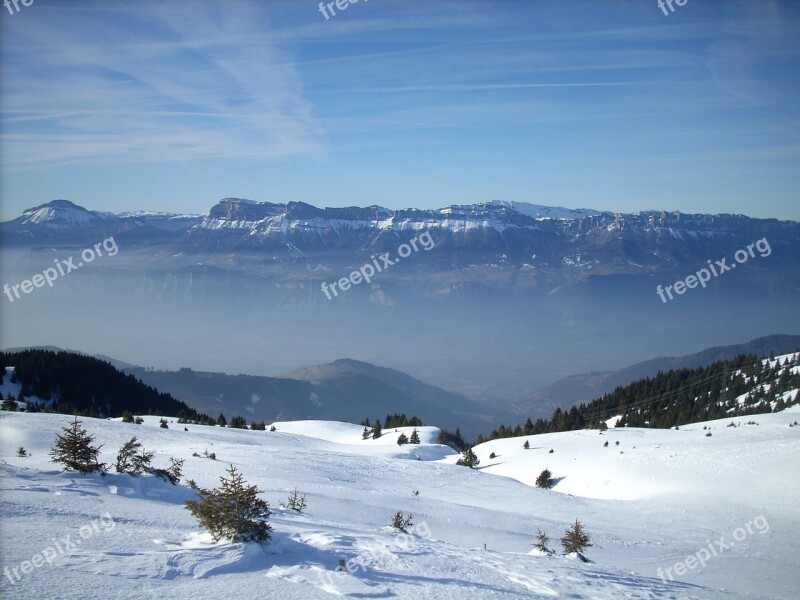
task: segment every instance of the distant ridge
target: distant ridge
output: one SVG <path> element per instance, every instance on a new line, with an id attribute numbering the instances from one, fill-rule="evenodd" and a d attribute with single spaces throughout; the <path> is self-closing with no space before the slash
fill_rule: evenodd
<path id="1" fill-rule="evenodd" d="M 745 343 L 723 346 L 716 346 L 690 355 L 675 357 L 660 357 L 637 363 L 617 371 L 589 373 L 565 377 L 545 387 L 526 398 L 513 403 L 513 409 L 521 414 L 549 415 L 557 408 L 568 408 L 579 403 L 588 402 L 621 386 L 625 386 L 639 379 L 654 376 L 660 371 L 665 372 L 673 369 L 705 367 L 717 361 L 732 359 L 741 354 L 753 354 L 759 356 L 767 356 L 774 351 L 775 355 L 790 353 L 800 348 L 800 335 L 776 334 L 754 339 Z"/>

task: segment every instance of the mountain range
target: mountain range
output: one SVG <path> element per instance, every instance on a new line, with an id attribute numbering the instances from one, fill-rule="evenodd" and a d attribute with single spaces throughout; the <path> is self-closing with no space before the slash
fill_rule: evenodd
<path id="1" fill-rule="evenodd" d="M 26 210 L 19 218 L 0 224 L 3 243 L 10 246 L 49 243 L 88 243 L 113 234 L 121 244 L 127 241 L 156 243 L 181 251 L 217 253 L 259 251 L 281 252 L 272 259 L 310 270 L 312 264 L 301 259 L 307 254 L 322 254 L 321 268 L 334 266 L 339 253 L 366 259 L 370 253 L 394 250 L 422 231 L 429 231 L 437 244 L 429 263 L 442 269 L 479 264 L 528 270 L 574 274 L 667 272 L 729 253 L 732 242 L 738 248 L 765 236 L 778 252 L 769 269 L 799 264 L 800 252 L 792 241 L 800 238 L 800 223 L 727 214 L 709 215 L 661 211 L 645 211 L 629 214 L 498 201 L 431 209 L 389 209 L 378 206 L 333 208 L 319 208 L 303 202 L 273 203 L 226 197 L 201 216 L 139 211 L 118 214 L 89 210 L 66 200 L 57 200 Z"/>
<path id="2" fill-rule="evenodd" d="M 116 214 L 90 210 L 63 199 L 41 204 L 0 225 L 4 283 L 18 283 L 112 235 L 120 250 L 4 307 L 4 345 L 15 346 L 35 343 L 84 348 L 95 354 L 124 357 L 131 363 L 176 370 L 187 364 L 202 372 L 243 372 L 274 377 L 303 365 L 328 363 L 342 357 L 389 366 L 458 394 L 497 406 L 507 406 L 564 377 L 594 371 L 611 372 L 656 356 L 689 354 L 713 345 L 726 345 L 779 332 L 800 332 L 800 223 L 727 214 L 709 215 L 650 210 L 629 214 L 498 201 L 431 209 L 367 207 L 320 208 L 301 202 L 274 203 L 225 198 L 203 214 L 188 215 L 135 211 Z M 727 260 L 758 241 L 770 252 L 754 252 L 747 262 L 666 304 L 655 291 L 722 259 Z M 326 297 L 322 285 L 340 281 L 386 253 L 393 264 L 335 297 Z M 432 243 L 399 259 L 398 248 L 425 234 Z"/>

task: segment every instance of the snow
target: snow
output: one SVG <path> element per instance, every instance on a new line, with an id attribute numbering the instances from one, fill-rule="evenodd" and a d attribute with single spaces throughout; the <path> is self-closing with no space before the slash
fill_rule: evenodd
<path id="1" fill-rule="evenodd" d="M 205 487 L 215 486 L 231 463 L 263 491 L 272 508 L 273 540 L 262 548 L 252 544 L 214 543 L 182 505 L 195 494 L 184 485 L 174 486 L 153 477 L 60 473 L 47 455 L 56 433 L 72 419 L 65 415 L 1 412 L 0 417 L 0 471 L 2 477 L 0 551 L 4 568 L 0 592 L 2 598 L 228 598 L 312 599 L 337 597 L 458 598 L 698 598 L 796 598 L 798 559 L 800 428 L 788 426 L 800 417 L 800 407 L 779 413 L 732 419 L 742 425 L 728 428 L 729 419 L 668 430 L 626 429 L 572 432 L 493 441 L 474 448 L 482 462 L 476 470 L 453 465 L 458 455 L 436 442 L 436 427 L 417 427 L 423 444 L 397 446 L 396 437 L 414 428 L 387 429 L 379 440 L 361 440 L 362 425 L 315 421 L 275 422 L 276 432 L 240 430 L 169 422 L 169 429 L 158 428 L 159 417 L 146 416 L 144 425 L 86 418 L 83 424 L 102 446 L 101 460 L 112 464 L 119 447 L 134 434 L 156 454 L 155 466 L 167 466 L 170 456 L 185 458 L 184 475 Z M 591 561 L 530 551 L 538 528 L 556 541 L 578 517 L 595 544 L 584 553 Z M 728 547 L 699 566 L 676 570 L 676 566 L 723 536 Z M 295 487 L 307 494 L 308 508 L 301 514 L 278 506 Z M 397 510 L 415 515 L 407 535 L 387 526 Z M 550 468 L 558 482 L 549 492 L 531 486 L 543 467 Z M 32 456 L 16 457 L 17 447 L 24 446 Z M 216 453 L 217 461 L 201 457 L 205 450 Z M 340 560 L 346 560 L 345 572 L 334 571 Z"/>
<path id="2" fill-rule="evenodd" d="M 22 384 L 18 382 L 11 382 L 14 367 L 5 367 L 5 375 L 0 381 L 0 398 L 6 399 L 9 394 L 16 400 L 22 390 Z M 22 407 L 26 407 L 28 404 L 37 403 L 41 406 L 49 406 L 52 401 L 42 399 L 37 396 L 24 396 L 25 400 L 22 404 Z"/>
<path id="3" fill-rule="evenodd" d="M 21 224 L 30 224 L 43 225 L 53 228 L 65 228 L 78 225 L 85 225 L 100 220 L 105 220 L 113 218 L 112 214 L 93 211 L 89 211 L 66 200 L 56 200 L 47 204 L 26 210 L 20 218 Z"/>
<path id="4" fill-rule="evenodd" d="M 312 232 L 323 235 L 331 231 L 354 230 L 372 230 L 411 233 L 439 228 L 458 234 L 472 233 L 493 229 L 502 235 L 508 227 L 521 227 L 508 224 L 501 211 L 512 210 L 538 220 L 549 219 L 578 219 L 602 214 L 592 209 L 569 209 L 561 207 L 550 207 L 520 202 L 493 201 L 471 205 L 453 205 L 430 212 L 417 214 L 410 218 L 381 207 L 370 207 L 375 209 L 375 218 L 346 218 L 318 217 L 298 219 L 288 217 L 286 205 L 269 205 L 266 216 L 256 220 L 249 220 L 206 216 L 197 227 L 212 230 L 251 230 L 251 235 L 262 236 L 279 233 Z M 530 229 L 538 229 L 538 224 L 521 226 Z M 405 216 L 412 209 L 400 212 Z"/>
<path id="5" fill-rule="evenodd" d="M 593 209 L 570 209 L 562 207 L 555 207 L 533 204 L 524 202 L 506 201 L 493 201 L 486 204 L 496 207 L 506 207 L 515 210 L 520 213 L 538 219 L 548 218 L 551 219 L 580 219 L 589 216 L 598 216 L 602 213 Z"/>

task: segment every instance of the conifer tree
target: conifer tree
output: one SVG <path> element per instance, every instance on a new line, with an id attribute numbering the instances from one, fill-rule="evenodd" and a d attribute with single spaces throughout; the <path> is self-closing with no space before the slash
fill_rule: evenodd
<path id="1" fill-rule="evenodd" d="M 153 451 L 148 452 L 143 449 L 140 441 L 134 436 L 123 445 L 118 452 L 115 466 L 117 473 L 125 473 L 136 476 L 145 472 L 149 468 L 154 455 Z"/>
<path id="2" fill-rule="evenodd" d="M 307 506 L 306 494 L 300 494 L 296 487 L 289 495 L 286 502 L 278 502 L 282 508 L 286 508 L 300 512 Z"/>
<path id="3" fill-rule="evenodd" d="M 377 439 L 381 437 L 382 431 L 381 421 L 377 419 L 373 428 L 373 433 L 372 435 L 373 439 Z"/>
<path id="4" fill-rule="evenodd" d="M 554 552 L 547 546 L 550 542 L 549 536 L 545 533 L 538 529 L 537 530 L 537 541 L 533 544 L 535 548 L 546 554 L 551 554 Z"/>
<path id="5" fill-rule="evenodd" d="M 580 552 L 586 548 L 593 546 L 590 542 L 590 536 L 585 532 L 581 523 L 577 520 L 566 530 L 564 535 L 561 539 L 561 543 L 565 554 L 569 554 L 575 552 Z"/>
<path id="6" fill-rule="evenodd" d="M 397 511 L 393 517 L 391 526 L 402 531 L 405 531 L 405 528 L 413 524 L 413 515 L 409 514 L 406 518 L 401 511 Z"/>
<path id="7" fill-rule="evenodd" d="M 56 434 L 56 441 L 49 454 L 52 462 L 62 464 L 65 470 L 79 472 L 85 474 L 97 471 L 103 473 L 106 465 L 97 461 L 101 446 L 93 446 L 94 436 L 89 435 L 87 431 L 81 427 L 81 423 L 76 416 L 70 425 L 62 428 L 64 435 Z"/>
<path id="8" fill-rule="evenodd" d="M 468 448 L 462 453 L 462 457 L 456 462 L 457 465 L 464 466 L 468 466 L 469 468 L 473 468 L 479 465 L 480 461 L 474 453 L 472 448 Z"/>
<path id="9" fill-rule="evenodd" d="M 554 483 L 552 477 L 552 473 L 548 469 L 544 469 L 537 478 L 535 483 L 537 487 L 545 489 L 549 489 L 553 487 Z"/>
<path id="10" fill-rule="evenodd" d="M 164 478 L 174 485 L 175 485 L 179 482 L 182 475 L 182 467 L 184 463 L 184 459 L 177 459 L 170 456 L 171 466 L 165 469 L 160 468 L 146 469 L 149 472 L 157 476 Z"/>
<path id="11" fill-rule="evenodd" d="M 420 444 L 420 440 L 419 435 L 416 428 L 414 428 L 411 435 L 409 442 L 412 444 Z"/>
<path id="12" fill-rule="evenodd" d="M 18 404 L 13 397 L 9 391 L 6 397 L 3 401 L 0 409 L 7 411 L 17 411 L 18 407 Z"/>
<path id="13" fill-rule="evenodd" d="M 231 420 L 229 425 L 231 428 L 242 429 L 247 429 L 247 423 L 245 418 L 239 415 L 235 415 Z"/>
<path id="14" fill-rule="evenodd" d="M 229 539 L 235 542 L 242 541 L 253 541 L 260 544 L 268 541 L 271 535 L 272 527 L 267 521 L 271 513 L 268 502 L 257 495 L 262 492 L 254 485 L 248 485 L 244 478 L 232 464 L 227 471 L 230 477 L 220 476 L 220 488 L 211 489 L 197 488 L 198 500 L 187 501 L 186 506 L 204 528 L 208 530 L 214 540 Z"/>
<path id="15" fill-rule="evenodd" d="M 401 446 L 409 443 L 408 437 L 403 433 L 401 433 L 398 438 L 397 440 L 397 444 Z"/>

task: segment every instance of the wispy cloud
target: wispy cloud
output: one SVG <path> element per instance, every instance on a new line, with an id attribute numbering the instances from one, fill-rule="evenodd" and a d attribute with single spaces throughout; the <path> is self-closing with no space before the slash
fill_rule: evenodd
<path id="1" fill-rule="evenodd" d="M 136 199 L 156 187 L 171 186 L 162 196 L 194 203 L 196 194 L 247 192 L 252 197 L 270 194 L 332 205 L 361 202 L 408 206 L 410 196 L 437 206 L 443 189 L 450 198 L 473 198 L 479 188 L 494 197 L 524 200 L 539 187 L 557 191 L 561 202 L 575 192 L 577 204 L 602 205 L 605 197 L 636 204 L 644 193 L 672 198 L 664 182 L 674 173 L 689 173 L 711 190 L 719 181 L 735 182 L 744 203 L 743 177 L 790 193 L 797 185 L 800 133 L 800 84 L 795 66 L 800 55 L 800 8 L 791 0 L 695 2 L 666 18 L 653 4 L 635 1 L 385 0 L 357 4 L 326 22 L 313 3 L 296 0 L 144 0 L 134 3 L 93 0 L 38 0 L 21 15 L 2 20 L 1 122 L 3 210 L 62 195 L 65 179 L 75 192 L 100 199 L 125 193 Z"/>
<path id="2" fill-rule="evenodd" d="M 158 161 L 205 157 L 221 159 L 236 157 L 267 158 L 317 154 L 325 151 L 325 136 L 303 95 L 302 82 L 289 56 L 270 42 L 267 15 L 256 6 L 242 3 L 233 11 L 205 3 L 201 10 L 187 12 L 184 6 L 173 3 L 147 4 L 126 10 L 106 9 L 99 3 L 94 11 L 75 14 L 62 11 L 44 12 L 10 30 L 13 40 L 7 45 L 3 129 L 10 164 L 20 166 L 52 162 L 121 159 L 132 161 Z"/>

